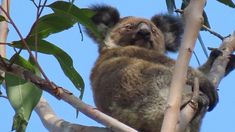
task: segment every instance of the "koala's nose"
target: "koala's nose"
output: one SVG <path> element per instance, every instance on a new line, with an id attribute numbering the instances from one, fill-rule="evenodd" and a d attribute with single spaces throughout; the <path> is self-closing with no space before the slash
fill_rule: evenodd
<path id="1" fill-rule="evenodd" d="M 151 30 L 149 26 L 150 25 L 148 25 L 145 23 L 140 23 L 138 26 L 138 28 L 137 35 L 144 38 L 145 39 L 149 39 L 150 38 Z"/>

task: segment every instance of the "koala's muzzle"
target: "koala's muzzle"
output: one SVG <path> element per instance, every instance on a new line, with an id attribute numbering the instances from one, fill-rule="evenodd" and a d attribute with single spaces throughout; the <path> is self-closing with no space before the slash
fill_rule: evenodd
<path id="1" fill-rule="evenodd" d="M 145 23 L 140 23 L 138 26 L 137 33 L 138 34 L 136 34 L 138 38 L 141 38 L 145 40 L 149 40 L 151 35 L 151 27 Z"/>

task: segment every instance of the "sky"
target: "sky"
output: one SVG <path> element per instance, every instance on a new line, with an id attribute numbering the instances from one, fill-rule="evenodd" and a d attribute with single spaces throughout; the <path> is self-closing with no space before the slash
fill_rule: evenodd
<path id="1" fill-rule="evenodd" d="M 93 41 L 84 34 L 84 40 L 81 42 L 81 36 L 77 25 L 74 25 L 74 27 L 61 33 L 50 36 L 47 40 L 57 45 L 69 54 L 72 58 L 74 62 L 74 66 L 84 79 L 85 85 L 85 92 L 83 100 L 86 103 L 94 106 L 90 83 L 89 77 L 92 68 L 98 55 L 97 48 Z M 213 111 L 207 113 L 203 121 L 201 132 L 231 132 L 235 131 L 235 115 L 234 111 L 235 105 L 235 100 L 234 96 L 235 90 L 233 82 L 235 79 L 235 72 L 233 72 L 224 78 L 219 85 L 219 103 Z M 130 16 L 143 17 L 148 19 L 158 13 L 166 13 L 167 11 L 165 1 L 151 0 L 145 1 L 127 0 L 129 1 L 117 0 L 79 0 L 81 1 L 75 0 L 75 4 L 81 8 L 87 7 L 93 4 L 107 4 L 115 7 L 119 10 L 121 17 Z M 227 36 L 235 30 L 235 10 L 216 1 L 209 0 L 207 3 L 205 10 L 208 16 L 212 29 L 224 36 Z M 36 9 L 30 0 L 16 0 L 11 2 L 11 16 L 22 34 L 26 36 L 29 31 L 31 26 L 35 19 Z M 67 77 L 65 76 L 56 60 L 53 56 L 48 55 L 38 54 L 39 62 L 49 79 L 59 85 L 66 88 L 74 94 L 79 96 L 79 93 Z M 56 99 L 48 93 L 44 92 L 43 95 L 53 108 L 58 117 L 62 118 L 73 123 L 85 125 L 101 126 L 100 124 L 80 113 L 78 118 L 76 118 L 76 110 L 64 102 Z M 12 122 L 13 122 L 14 111 L 7 100 L 3 98 L 0 98 L 0 132 L 7 132 L 11 131 Z M 34 131 L 47 132 L 36 113 L 34 111 L 32 114 L 26 131 L 30 132 Z M 221 42 L 219 39 L 207 32 L 202 32 L 200 33 L 205 44 L 209 47 L 218 47 Z M 195 47 L 195 51 L 201 63 L 205 62 L 206 58 L 198 42 Z M 7 42 L 9 42 L 20 39 L 11 25 Z M 194 67 L 198 67 L 195 57 L 192 57 L 190 65 Z M 7 56 L 9 57 L 14 53 L 11 48 L 7 47 Z M 52 11 L 48 9 L 45 9 L 44 14 Z M 168 54 L 174 58 L 178 55 L 175 54 Z M 27 52 L 23 52 L 23 56 L 27 56 Z M 5 90 L 1 87 L 1 91 L 5 94 Z M 48 4 L 54 1 L 52 0 L 48 0 Z M 177 7 L 179 8 L 181 4 L 177 3 Z"/>

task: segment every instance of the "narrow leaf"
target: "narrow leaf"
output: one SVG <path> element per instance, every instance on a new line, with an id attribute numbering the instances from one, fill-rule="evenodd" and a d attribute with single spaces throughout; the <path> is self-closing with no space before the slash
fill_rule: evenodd
<path id="1" fill-rule="evenodd" d="M 232 8 L 235 8 L 235 5 L 233 1 L 231 0 L 216 0 Z"/>
<path id="2" fill-rule="evenodd" d="M 82 8 L 81 10 L 85 16 L 86 15 L 88 18 L 92 18 L 95 14 L 96 13 L 88 8 Z"/>
<path id="3" fill-rule="evenodd" d="M 82 78 L 73 66 L 73 62 L 70 56 L 64 51 L 58 47 L 51 43 L 47 41 L 43 40 L 38 40 L 38 46 L 37 51 L 43 53 L 47 54 L 52 55 L 56 58 L 60 65 L 62 69 L 66 76 L 70 79 L 77 89 L 81 90 L 81 95 L 83 94 L 84 90 L 84 83 Z M 28 38 L 30 39 L 26 39 L 26 41 L 28 45 L 31 50 L 35 51 L 35 49 L 34 42 L 35 42 L 34 38 Z M 24 48 L 21 41 L 14 41 L 12 45 L 11 46 L 18 48 Z"/>
<path id="4" fill-rule="evenodd" d="M 6 21 L 5 17 L 1 15 L 0 16 L 0 22 L 5 21 Z"/>
<path id="5" fill-rule="evenodd" d="M 176 9 L 175 0 L 166 0 L 166 3 L 168 11 L 169 14 L 173 14 L 174 10 Z"/>
<path id="6" fill-rule="evenodd" d="M 39 76 L 40 77 L 41 77 L 41 73 L 35 62 L 32 57 L 29 57 L 29 58 L 28 62 L 34 67 L 34 71 L 35 75 Z"/>
<path id="7" fill-rule="evenodd" d="M 204 21 L 204 25 L 208 27 L 209 29 L 210 27 L 209 20 L 205 11 L 204 9 L 203 11 L 203 15 Z"/>
<path id="8" fill-rule="evenodd" d="M 64 14 L 53 13 L 41 17 L 38 21 L 36 25 L 34 23 L 34 25 L 28 37 L 32 37 L 36 35 L 37 33 L 38 37 L 39 38 L 45 38 L 52 34 L 60 32 L 70 28 L 77 22 L 76 19 L 75 19 L 68 15 Z"/>
<path id="9" fill-rule="evenodd" d="M 83 10 L 79 8 L 73 4 L 69 2 L 61 1 L 57 1 L 53 3 L 48 6 L 49 7 L 56 13 L 69 15 L 70 16 L 74 18 L 80 23 L 85 26 L 90 30 L 96 35 L 99 37 L 100 37 L 100 35 L 98 31 L 93 23 L 90 18 L 93 15 L 91 11 L 87 12 L 89 11 L 86 9 Z"/>
<path id="10" fill-rule="evenodd" d="M 25 131 L 26 127 L 32 111 L 37 104 L 41 96 L 42 92 L 37 86 L 32 83 L 22 79 L 21 78 L 17 76 L 6 72 L 5 77 L 6 85 L 6 89 L 7 95 L 11 104 L 14 109 L 16 113 L 14 117 L 14 119 L 13 130 L 20 131 Z"/>
<path id="11" fill-rule="evenodd" d="M 206 12 L 203 10 L 204 23 L 203 24 L 210 28 L 210 26 L 208 18 Z M 188 5 L 190 1 L 191 0 L 183 0 L 182 4 L 181 5 L 181 9 L 184 10 Z M 202 30 L 202 29 L 201 28 L 201 30 Z"/>
<path id="12" fill-rule="evenodd" d="M 13 63 L 21 66 L 26 69 L 35 73 L 34 66 L 32 65 L 26 60 L 17 53 L 13 55 L 9 61 L 11 62 L 9 63 Z"/>

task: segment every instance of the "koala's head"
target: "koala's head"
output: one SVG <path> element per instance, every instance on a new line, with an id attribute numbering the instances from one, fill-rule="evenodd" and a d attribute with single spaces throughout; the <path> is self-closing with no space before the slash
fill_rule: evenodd
<path id="1" fill-rule="evenodd" d="M 96 26 L 102 37 L 98 38 L 89 31 L 88 30 L 88 34 L 99 44 L 100 51 L 107 49 L 126 46 L 130 45 L 142 47 L 144 48 L 156 50 L 163 53 L 167 50 L 170 51 L 177 51 L 180 43 L 181 36 L 183 32 L 183 27 L 182 20 L 178 17 L 162 14 L 157 15 L 153 16 L 151 20 L 135 17 L 128 17 L 120 18 L 119 12 L 115 8 L 105 5 L 98 5 L 90 7 L 96 14 L 92 18 L 92 20 Z"/>

